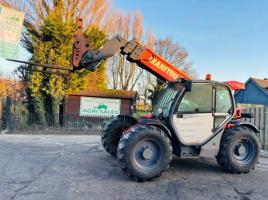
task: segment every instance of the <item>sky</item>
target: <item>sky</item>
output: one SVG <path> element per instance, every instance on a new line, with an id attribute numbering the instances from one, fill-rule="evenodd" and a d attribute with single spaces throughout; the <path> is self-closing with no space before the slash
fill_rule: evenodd
<path id="1" fill-rule="evenodd" d="M 245 0 L 223 0 L 219 1 L 215 0 L 134 0 L 130 1 L 124 0 L 114 0 L 115 6 L 123 10 L 130 11 L 140 10 L 143 14 L 145 28 L 152 29 L 157 38 L 163 38 L 171 36 L 173 40 L 178 42 L 188 51 L 189 55 L 188 61 L 193 63 L 193 67 L 198 71 L 200 77 L 203 78 L 207 73 L 211 73 L 213 79 L 221 81 L 232 80 L 245 81 L 250 77 L 263 78 L 268 76 L 268 1 L 264 0 L 253 1 Z"/>
<path id="2" fill-rule="evenodd" d="M 0 75 L 6 76 L 4 77 L 14 78 L 14 75 L 13 77 L 12 73 L 15 69 L 21 65 L 22 64 L 8 61 L 7 62 L 4 58 L 0 57 Z M 19 54 L 17 59 L 16 57 L 15 59 L 20 60 L 26 61 L 30 58 L 30 54 L 20 45 L 18 47 Z"/>
<path id="3" fill-rule="evenodd" d="M 123 10 L 132 12 L 139 10 L 143 13 L 145 28 L 152 30 L 157 38 L 163 38 L 171 36 L 174 41 L 178 42 L 188 51 L 189 55 L 188 62 L 192 62 L 200 77 L 203 78 L 207 73 L 211 73 L 214 80 L 224 81 L 231 80 L 245 81 L 250 77 L 263 78 L 268 76 L 268 1 L 264 0 L 253 1 L 247 0 L 223 0 L 219 1 L 215 0 L 113 0 L 113 6 Z M 7 74 L 11 72 L 17 65 L 8 63 L 0 58 L 0 69 Z M 26 59 L 29 55 L 21 47 L 19 59 Z M 9 66 L 8 68 L 3 66 Z"/>

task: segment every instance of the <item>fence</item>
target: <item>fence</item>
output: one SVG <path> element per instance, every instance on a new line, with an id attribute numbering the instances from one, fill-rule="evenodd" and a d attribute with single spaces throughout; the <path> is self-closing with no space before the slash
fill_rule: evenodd
<path id="1" fill-rule="evenodd" d="M 258 135 L 258 137 L 260 140 L 262 149 L 268 150 L 268 108 L 261 105 L 247 104 L 238 104 L 238 106 L 241 110 L 243 112 L 252 113 L 254 116 L 254 118 L 250 119 L 243 119 L 244 121 L 249 122 L 253 124 L 257 127 L 259 128 L 260 132 Z"/>
<path id="2" fill-rule="evenodd" d="M 66 115 L 60 120 L 55 122 L 55 117 L 51 115 L 46 116 L 46 123 L 40 123 L 40 120 L 37 119 L 35 114 L 28 112 L 26 116 L 25 113 L 18 113 L 15 115 L 11 113 L 5 121 L 5 126 L 1 128 L 7 130 L 12 133 L 22 133 L 47 134 L 51 133 L 56 134 L 66 133 L 79 134 L 94 134 L 98 133 L 111 118 L 110 116 L 93 116 L 83 117 L 71 115 Z"/>

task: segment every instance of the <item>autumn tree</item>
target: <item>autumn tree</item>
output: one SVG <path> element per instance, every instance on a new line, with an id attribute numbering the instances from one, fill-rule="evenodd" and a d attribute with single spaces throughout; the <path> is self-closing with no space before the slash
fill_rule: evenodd
<path id="1" fill-rule="evenodd" d="M 142 75 L 143 71 L 142 69 L 136 66 L 137 65 L 126 60 L 124 56 L 120 54 L 116 54 L 113 58 L 110 59 L 108 72 L 110 79 L 109 81 L 110 87 L 114 89 L 133 90 Z M 142 42 L 144 36 L 143 19 L 141 12 L 137 11 L 133 15 L 129 13 L 125 14 L 124 11 L 116 10 L 110 14 L 108 19 L 109 23 L 105 28 L 110 35 L 117 35 L 117 34 L 121 35 L 124 39 L 129 40 L 134 38 L 138 41 Z"/>
<path id="2" fill-rule="evenodd" d="M 141 108 L 140 107 L 144 108 L 142 109 L 145 113 L 146 112 L 151 108 L 150 98 L 152 89 L 151 82 L 149 79 L 151 78 L 151 75 L 147 72 L 144 71 L 137 85 L 138 93 L 138 103 L 137 103 L 139 106 L 137 109 Z M 143 105 L 141 106 L 139 105 Z"/>
<path id="3" fill-rule="evenodd" d="M 179 43 L 174 41 L 171 37 L 166 37 L 168 38 L 161 39 L 157 39 L 154 44 L 153 47 L 156 53 L 157 53 L 170 63 L 178 68 L 188 74 L 192 77 L 195 78 L 197 77 L 197 73 L 195 69 L 193 68 L 191 63 L 187 62 L 188 54 L 188 53 Z M 151 88 L 149 89 L 151 94 L 151 98 L 154 102 L 155 98 L 164 87 L 166 83 L 159 79 L 152 76 L 148 77 L 148 81 L 150 81 Z"/>

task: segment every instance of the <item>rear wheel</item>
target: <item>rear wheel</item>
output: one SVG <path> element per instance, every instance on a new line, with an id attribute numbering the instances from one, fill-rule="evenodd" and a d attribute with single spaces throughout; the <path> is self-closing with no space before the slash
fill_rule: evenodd
<path id="1" fill-rule="evenodd" d="M 120 139 L 122 135 L 124 130 L 128 129 L 128 128 L 136 123 L 137 122 L 133 119 L 128 117 L 121 116 L 123 117 L 116 117 L 109 122 L 104 128 L 101 134 L 101 139 L 104 149 L 113 156 L 116 157 L 117 151 L 117 147 Z"/>
<path id="2" fill-rule="evenodd" d="M 253 130 L 247 127 L 243 126 L 238 126 L 226 130 L 223 135 L 221 141 L 219 154 L 217 160 L 219 164 L 227 171 L 234 173 L 248 173 L 252 169 L 254 169 L 255 165 L 258 161 L 259 156 L 260 152 L 260 145 L 258 140 Z"/>
<path id="3" fill-rule="evenodd" d="M 123 171 L 127 175 L 131 177 L 137 181 L 142 181 L 151 180 L 161 175 L 163 171 L 167 169 L 172 159 L 172 147 L 169 139 L 163 131 L 159 128 L 152 126 L 139 126 L 134 127 L 127 131 L 125 135 L 121 138 L 119 143 L 117 153 L 120 165 Z"/>

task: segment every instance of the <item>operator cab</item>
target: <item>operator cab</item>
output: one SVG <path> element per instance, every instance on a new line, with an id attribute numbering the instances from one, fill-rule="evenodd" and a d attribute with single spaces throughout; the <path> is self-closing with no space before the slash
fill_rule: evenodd
<path id="1" fill-rule="evenodd" d="M 234 101 L 230 87 L 224 83 L 213 81 L 205 81 L 192 81 L 191 87 L 189 87 L 189 83 L 170 83 L 161 93 L 153 112 L 156 117 L 161 117 L 165 119 L 170 127 L 180 140 L 182 144 L 189 146 L 196 145 L 201 145 L 205 143 L 216 134 L 223 129 L 226 124 L 233 118 L 235 107 Z"/>

